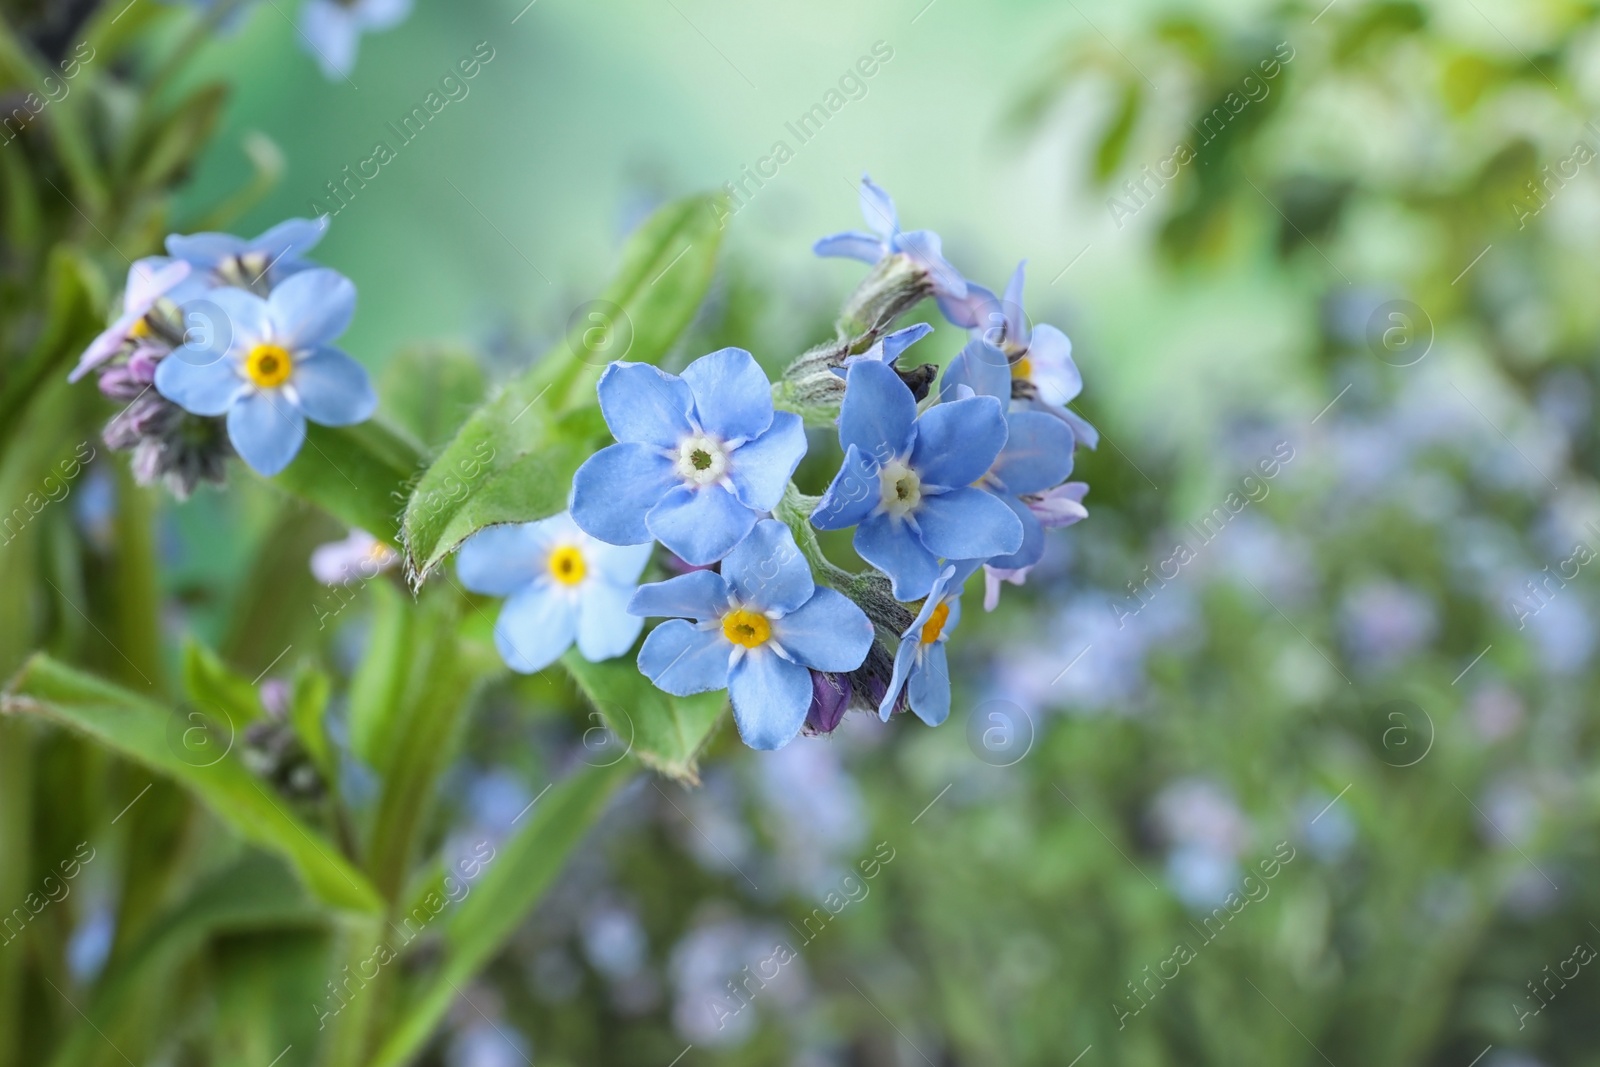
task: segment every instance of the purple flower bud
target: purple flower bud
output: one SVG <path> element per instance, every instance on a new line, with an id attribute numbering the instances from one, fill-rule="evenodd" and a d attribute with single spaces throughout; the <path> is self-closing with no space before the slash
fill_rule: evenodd
<path id="1" fill-rule="evenodd" d="M 812 671 L 810 675 L 812 687 L 812 696 L 806 719 L 806 728 L 808 733 L 827 734 L 837 728 L 850 701 L 852 686 L 847 676 L 833 673 Z"/>

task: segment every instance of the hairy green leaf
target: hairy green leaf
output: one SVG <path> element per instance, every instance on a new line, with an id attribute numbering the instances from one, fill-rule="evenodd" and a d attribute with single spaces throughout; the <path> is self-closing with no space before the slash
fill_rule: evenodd
<path id="1" fill-rule="evenodd" d="M 292 463 L 271 481 L 279 487 L 311 501 L 351 527 L 364 530 L 390 543 L 399 543 L 398 518 L 415 474 L 422 466 L 421 448 L 401 431 L 375 419 L 355 426 L 332 428 L 308 423 L 305 443 Z"/>
<path id="2" fill-rule="evenodd" d="M 610 728 L 608 735 L 592 731 L 585 734 L 585 746 L 594 752 L 594 759 L 620 758 L 629 752 L 653 769 L 679 780 L 698 782 L 696 758 L 720 722 L 726 702 L 726 692 L 718 691 L 681 698 L 664 693 L 642 675 L 628 656 L 592 664 L 570 649 L 561 662 Z"/>

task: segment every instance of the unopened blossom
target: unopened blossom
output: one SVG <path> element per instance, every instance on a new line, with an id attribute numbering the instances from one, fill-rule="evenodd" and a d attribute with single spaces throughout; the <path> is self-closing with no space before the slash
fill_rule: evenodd
<path id="1" fill-rule="evenodd" d="M 160 299 L 174 293 L 189 276 L 193 268 L 186 262 L 169 260 L 162 257 L 147 257 L 132 263 L 123 294 L 121 314 L 90 343 L 67 380 L 75 383 L 90 371 L 108 362 L 146 329 L 145 320 Z"/>

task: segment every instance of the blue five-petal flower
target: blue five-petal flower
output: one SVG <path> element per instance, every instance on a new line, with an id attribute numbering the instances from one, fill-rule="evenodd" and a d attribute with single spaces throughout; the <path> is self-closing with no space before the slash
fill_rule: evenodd
<path id="1" fill-rule="evenodd" d="M 618 442 L 591 456 L 575 473 L 570 508 L 576 523 L 598 539 L 621 546 L 657 540 L 691 565 L 708 565 L 726 556 L 753 528 L 761 514 L 776 508 L 806 448 L 802 419 L 792 413 L 774 412 L 769 379 L 746 350 L 728 347 L 694 360 L 679 377 L 642 363 L 615 362 L 605 369 L 597 388 L 603 416 Z"/>
<path id="2" fill-rule="evenodd" d="M 1039 518 L 1022 497 L 1051 490 L 1062 483 L 1072 473 L 1075 436 L 1070 426 L 1054 415 L 1037 410 L 1018 410 L 1007 413 L 1007 441 L 993 465 L 978 483 L 998 496 L 1018 517 L 1024 532 L 1022 545 L 1016 552 L 987 560 L 991 566 L 1003 569 L 1022 569 L 1038 562 L 1044 549 L 1043 526 Z M 982 340 L 972 340 L 951 363 L 941 382 L 941 398 L 948 399 L 972 393 L 1006 399 L 1010 396 L 1012 370 L 1003 352 Z"/>
<path id="3" fill-rule="evenodd" d="M 651 545 L 616 547 L 590 538 L 565 513 L 535 522 L 488 527 L 472 536 L 461 548 L 457 564 L 461 584 L 473 592 L 506 597 L 493 632 L 500 656 L 515 672 L 534 673 L 554 662 L 575 642 L 582 657 L 593 662 L 626 654 L 641 630 L 644 622 L 626 609 L 651 554 Z"/>
<path id="4" fill-rule="evenodd" d="M 945 645 L 951 630 L 958 624 L 960 616 L 960 596 L 966 580 L 975 570 L 977 562 L 969 561 L 956 566 L 947 566 L 940 573 L 911 626 L 903 633 L 895 657 L 891 681 L 879 708 L 880 718 L 887 721 L 904 688 L 912 711 L 929 726 L 938 726 L 948 718 L 951 705 L 951 685 Z"/>
<path id="5" fill-rule="evenodd" d="M 926 271 L 933 283 L 935 295 L 942 300 L 960 301 L 966 297 L 968 282 L 942 255 L 941 239 L 936 233 L 926 230 L 901 232 L 893 199 L 865 174 L 861 181 L 860 200 L 862 214 L 872 233 L 847 232 L 824 237 L 814 243 L 814 253 L 819 256 L 851 258 L 874 264 L 891 255 L 904 255 Z"/>
<path id="6" fill-rule="evenodd" d="M 940 403 L 918 416 L 911 391 L 888 365 L 865 360 L 850 367 L 839 419 L 839 437 L 846 454 L 844 463 L 810 518 L 814 525 L 827 531 L 857 525 L 854 543 L 857 553 L 891 578 L 894 596 L 903 602 L 926 596 L 940 573 L 939 560 L 981 560 L 1016 552 L 1023 546 L 1023 524 L 1003 501 L 973 484 L 989 473 L 1007 440 L 1007 425 L 1001 401 L 987 394 Z"/>
<path id="7" fill-rule="evenodd" d="M 313 219 L 290 218 L 250 240 L 223 233 L 207 232 L 185 235 L 168 235 L 165 246 L 172 257 L 188 262 L 198 271 L 209 272 L 217 284 L 231 284 L 229 273 L 250 282 L 259 281 L 269 289 L 294 274 L 312 269 L 316 266 L 303 258 L 323 237 L 328 227 L 328 215 Z"/>
<path id="8" fill-rule="evenodd" d="M 662 690 L 680 696 L 728 688 L 739 733 L 749 747 L 765 750 L 781 748 L 796 736 L 804 724 L 812 695 L 811 671 L 845 672 L 861 666 L 873 641 L 873 626 L 858 606 L 837 591 L 816 585 L 787 525 L 765 519 L 724 559 L 720 573 L 699 571 L 639 588 L 628 608 L 640 616 L 676 616 L 648 634 L 638 658 L 638 668 Z"/>
<path id="9" fill-rule="evenodd" d="M 181 346 L 157 365 L 154 382 L 159 393 L 188 411 L 203 416 L 226 415 L 229 440 L 242 459 L 262 475 L 276 475 L 296 456 L 304 440 L 306 419 L 329 427 L 361 423 L 373 413 L 378 400 L 364 367 L 329 343 L 341 334 L 354 314 L 354 284 L 334 271 L 322 268 L 296 274 L 279 284 L 265 300 L 243 289 L 219 288 L 205 294 L 213 313 L 202 336 Z"/>

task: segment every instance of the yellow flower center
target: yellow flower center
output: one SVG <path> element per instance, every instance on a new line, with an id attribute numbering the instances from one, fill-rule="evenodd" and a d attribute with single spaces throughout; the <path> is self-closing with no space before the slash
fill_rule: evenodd
<path id="1" fill-rule="evenodd" d="M 153 330 L 148 320 L 148 317 L 142 317 L 134 323 L 132 328 L 129 332 L 129 336 L 133 338 L 147 338 L 153 336 Z"/>
<path id="2" fill-rule="evenodd" d="M 368 561 L 379 566 L 386 566 L 396 555 L 396 551 L 381 541 L 375 541 L 368 550 L 367 555 Z"/>
<path id="3" fill-rule="evenodd" d="M 550 554 L 547 565 L 552 576 L 560 583 L 571 586 L 580 583 L 586 575 L 586 563 L 580 550 L 573 546 L 562 546 L 557 548 Z"/>
<path id="4" fill-rule="evenodd" d="M 950 612 L 950 606 L 948 600 L 942 600 L 934 609 L 928 621 L 923 625 L 921 633 L 921 643 L 926 644 L 932 644 L 940 638 Z"/>
<path id="5" fill-rule="evenodd" d="M 1031 380 L 1032 372 L 1031 359 L 1025 355 L 1011 364 L 1011 374 L 1014 379 Z"/>
<path id="6" fill-rule="evenodd" d="M 245 364 L 246 373 L 252 382 L 263 388 L 272 388 L 282 385 L 289 377 L 293 368 L 293 361 L 286 349 L 276 344 L 262 343 L 252 348 L 246 357 Z"/>
<path id="7" fill-rule="evenodd" d="M 730 642 L 748 648 L 755 648 L 765 643 L 771 637 L 771 626 L 769 620 L 762 614 L 741 608 L 733 610 L 724 616 L 722 620 L 723 632 Z"/>

